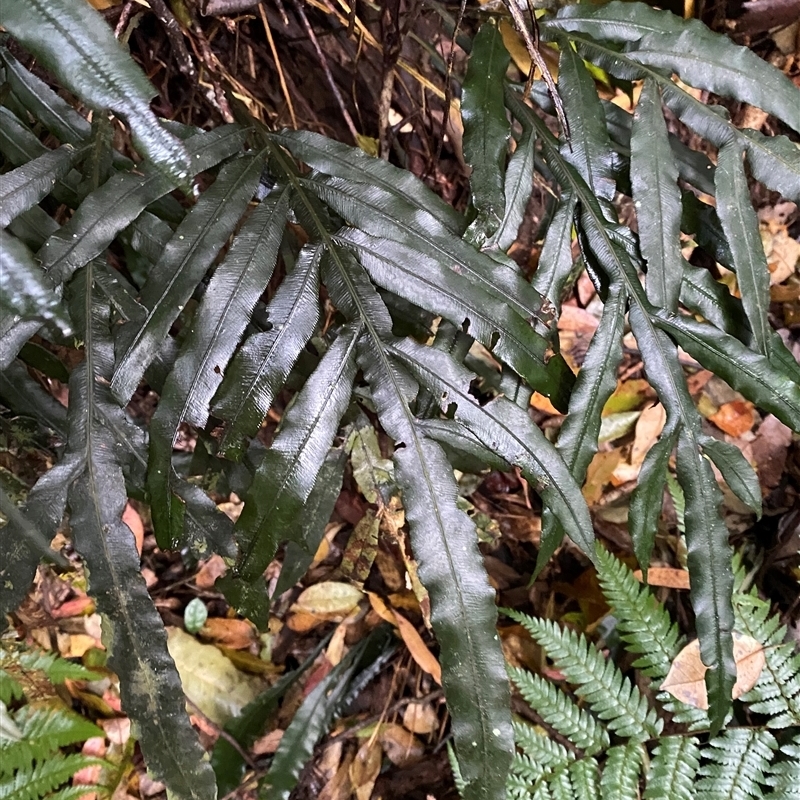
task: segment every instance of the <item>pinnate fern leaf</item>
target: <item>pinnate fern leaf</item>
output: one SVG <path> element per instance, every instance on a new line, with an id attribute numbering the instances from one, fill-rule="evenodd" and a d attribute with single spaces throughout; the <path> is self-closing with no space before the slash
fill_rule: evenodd
<path id="1" fill-rule="evenodd" d="M 644 795 L 645 800 L 692 800 L 694 796 L 694 782 L 700 763 L 698 742 L 695 737 L 677 736 L 665 736 L 660 739 L 653 756 L 647 775 L 647 785 Z"/>
<path id="2" fill-rule="evenodd" d="M 630 569 L 618 558 L 614 556 L 601 546 L 597 544 L 597 569 L 598 579 L 604 595 L 617 619 L 617 627 L 628 651 L 639 655 L 633 666 L 656 680 L 665 678 L 680 648 L 681 642 L 677 627 L 662 604 L 657 601 L 648 588 L 637 580 Z"/>
<path id="3" fill-rule="evenodd" d="M 568 681 L 576 686 L 576 693 L 584 699 L 595 714 L 606 723 L 608 729 L 618 735 L 637 740 L 645 740 L 661 733 L 662 724 L 654 710 L 649 708 L 647 699 L 639 691 L 619 670 L 612 661 L 608 660 L 582 636 L 561 628 L 553 622 L 510 611 L 508 615 L 519 622 L 545 650 Z"/>
<path id="4" fill-rule="evenodd" d="M 768 800 L 794 800 L 800 796 L 800 735 L 796 735 L 792 740 L 784 745 L 780 751 L 782 759 L 772 764 L 764 781 L 772 788 L 772 792 L 768 795 Z"/>
<path id="5" fill-rule="evenodd" d="M 640 797 L 639 788 L 640 773 L 642 769 L 644 750 L 641 744 L 631 741 L 624 745 L 616 745 L 608 750 L 600 782 L 600 793 L 603 798 L 619 798 L 619 800 L 636 800 Z"/>
<path id="6" fill-rule="evenodd" d="M 572 702 L 571 698 L 542 676 L 514 667 L 509 667 L 509 673 L 520 694 L 545 722 L 582 750 L 591 755 L 601 752 L 610 745 L 610 737 L 605 727 L 591 713 Z M 540 756 L 538 752 L 534 754 Z"/>
<path id="7" fill-rule="evenodd" d="M 92 759 L 81 754 L 64 755 L 59 753 L 36 765 L 31 770 L 21 770 L 16 775 L 0 780 L 0 799 L 5 800 L 35 800 L 47 796 L 71 778 L 81 768 L 94 764 L 103 765 L 101 759 Z M 76 798 L 87 791 L 87 786 L 66 788 L 65 800 Z"/>
<path id="8" fill-rule="evenodd" d="M 704 760 L 699 769 L 695 792 L 695 796 L 700 800 L 746 800 L 761 793 L 758 785 L 762 783 L 778 744 L 770 732 L 744 729 L 729 729 L 720 736 L 712 740 L 703 751 Z"/>
<path id="9" fill-rule="evenodd" d="M 29 771 L 33 761 L 44 762 L 58 749 L 78 742 L 82 742 L 91 737 L 104 735 L 102 730 L 81 716 L 59 705 L 32 705 L 28 704 L 21 709 L 14 715 L 14 722 L 23 737 L 15 742 L 0 736 L 0 761 L 2 761 L 2 772 Z"/>
<path id="10" fill-rule="evenodd" d="M 785 641 L 786 629 L 779 624 L 779 619 L 770 613 L 769 604 L 759 598 L 754 589 L 746 594 L 737 594 L 734 599 L 734 608 L 737 614 L 737 627 L 744 633 L 764 644 L 765 665 L 756 684 L 751 691 L 743 695 L 743 701 L 748 703 L 754 712 L 768 716 L 768 727 L 776 729 L 800 725 L 800 654 L 791 641 Z"/>

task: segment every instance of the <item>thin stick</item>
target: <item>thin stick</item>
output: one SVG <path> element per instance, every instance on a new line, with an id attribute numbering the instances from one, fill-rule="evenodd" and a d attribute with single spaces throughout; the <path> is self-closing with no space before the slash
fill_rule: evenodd
<path id="1" fill-rule="evenodd" d="M 515 26 L 522 37 L 533 64 L 525 88 L 525 99 L 527 99 L 532 85 L 534 72 L 533 65 L 538 67 L 545 82 L 554 104 L 557 116 L 566 140 L 570 147 L 571 134 L 569 125 L 558 89 L 548 67 L 538 49 L 539 39 L 538 23 L 529 0 L 528 7 L 532 24 L 533 36 L 524 21 L 521 11 L 513 0 L 506 0 L 506 5 L 514 21 Z"/>
<path id="2" fill-rule="evenodd" d="M 344 100 L 333 77 L 324 54 L 320 46 L 317 38 L 306 16 L 301 4 L 298 0 L 293 0 L 296 11 L 314 48 L 330 88 L 339 106 L 341 113 L 356 145 L 359 141 L 359 135 L 351 117 L 345 105 Z"/>
<path id="3" fill-rule="evenodd" d="M 263 2 L 259 2 L 258 6 L 262 22 L 274 61 L 275 62 L 281 88 L 287 103 L 293 128 L 298 129 L 297 121 L 292 101 L 285 78 L 280 59 L 276 48 L 268 19 L 263 6 Z"/>
<path id="4" fill-rule="evenodd" d="M 450 44 L 450 51 L 448 55 L 445 83 L 444 112 L 441 133 L 438 142 L 434 163 L 434 169 L 440 160 L 447 128 L 450 120 L 450 108 L 452 100 L 452 89 L 451 78 L 453 70 L 458 33 L 462 23 L 466 5 L 466 0 L 461 0 L 458 16 L 453 31 Z"/>

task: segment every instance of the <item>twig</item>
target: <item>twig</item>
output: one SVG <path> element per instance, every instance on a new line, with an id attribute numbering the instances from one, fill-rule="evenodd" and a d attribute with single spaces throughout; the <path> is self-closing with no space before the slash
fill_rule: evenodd
<path id="1" fill-rule="evenodd" d="M 281 88 L 287 104 L 293 128 L 298 129 L 297 121 L 290 93 L 286 81 L 279 55 L 276 48 L 268 18 L 264 9 L 263 2 L 259 2 L 258 6 L 262 22 L 277 71 Z"/>
<path id="2" fill-rule="evenodd" d="M 447 59 L 447 67 L 445 81 L 444 111 L 441 130 L 434 161 L 434 170 L 439 162 L 441 157 L 445 135 L 450 118 L 450 108 L 452 100 L 452 91 L 451 78 L 454 66 L 455 50 L 457 43 L 458 33 L 462 23 L 466 5 L 466 0 L 461 0 L 458 16 L 453 31 L 450 44 L 450 49 Z"/>
<path id="3" fill-rule="evenodd" d="M 176 19 L 164 0 L 149 0 L 149 5 L 163 26 L 172 48 L 172 54 L 180 71 L 193 81 L 197 78 L 197 74 L 193 62 L 184 41 L 181 29 Z"/>
<path id="4" fill-rule="evenodd" d="M 358 144 L 359 138 L 358 132 L 348 111 L 345 105 L 344 100 L 338 88 L 328 65 L 327 60 L 320 46 L 317 38 L 306 16 L 301 4 L 298 0 L 293 0 L 294 7 L 299 17 L 314 48 L 328 84 L 339 106 L 341 113 L 350 132 L 355 144 Z"/>
<path id="5" fill-rule="evenodd" d="M 214 728 L 218 735 L 231 745 L 243 759 L 250 769 L 257 770 L 257 767 L 250 756 L 241 746 L 235 738 L 212 720 L 187 696 L 185 698 L 187 705 L 191 707 L 192 713 L 200 717 L 210 726 Z"/>

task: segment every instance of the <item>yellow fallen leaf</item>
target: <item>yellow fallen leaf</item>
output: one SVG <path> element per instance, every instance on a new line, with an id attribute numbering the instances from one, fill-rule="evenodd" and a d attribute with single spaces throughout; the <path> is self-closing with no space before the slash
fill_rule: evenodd
<path id="1" fill-rule="evenodd" d="M 361 745 L 349 769 L 349 774 L 356 800 L 369 800 L 371 796 L 376 781 L 380 773 L 382 758 L 382 749 L 379 741 L 370 739 Z"/>
<path id="2" fill-rule="evenodd" d="M 699 640 L 693 640 L 681 650 L 675 659 L 666 678 L 660 688 L 666 691 L 680 701 L 701 709 L 708 709 L 708 701 L 705 683 L 705 674 L 707 670 L 700 657 Z M 732 692 L 732 698 L 736 699 L 754 687 L 765 664 L 763 645 L 752 637 L 733 632 L 734 654 L 737 671 L 737 679 Z"/>
<path id="3" fill-rule="evenodd" d="M 306 613 L 321 618 L 330 620 L 345 616 L 355 608 L 364 596 L 363 592 L 357 587 L 348 583 L 333 581 L 326 581 L 311 586 L 304 590 L 297 599 L 296 603 L 292 607 L 293 611 Z"/>
<path id="4" fill-rule="evenodd" d="M 223 725 L 230 719 L 240 714 L 245 705 L 254 700 L 266 685 L 262 680 L 240 671 L 213 645 L 204 645 L 179 628 L 169 628 L 168 633 L 168 648 L 178 670 L 185 694 L 208 718 L 218 725 Z"/>
<path id="5" fill-rule="evenodd" d="M 378 738 L 388 759 L 397 766 L 403 768 L 420 761 L 424 757 L 425 749 L 421 741 L 403 726 L 395 723 L 384 723 L 380 728 Z"/>
<path id="6" fill-rule="evenodd" d="M 440 724 L 437 714 L 433 706 L 428 703 L 420 703 L 412 702 L 407 705 L 403 714 L 403 726 L 413 733 L 426 735 L 431 733 L 438 729 Z"/>

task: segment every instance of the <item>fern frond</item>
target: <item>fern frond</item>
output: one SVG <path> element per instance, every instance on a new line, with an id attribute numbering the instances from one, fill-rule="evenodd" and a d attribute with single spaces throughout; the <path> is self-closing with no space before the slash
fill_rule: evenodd
<path id="1" fill-rule="evenodd" d="M 77 771 L 87 766 L 98 764 L 103 764 L 102 760 L 81 754 L 73 754 L 66 756 L 59 753 L 28 770 L 19 770 L 15 776 L 5 780 L 0 781 L 0 800 L 38 800 L 59 787 L 75 775 Z"/>
<path id="2" fill-rule="evenodd" d="M 675 736 L 668 736 L 660 739 L 654 753 L 647 776 L 647 786 L 643 796 L 645 800 L 694 800 L 694 783 L 699 765 L 700 752 L 697 739 L 693 737 Z"/>
<path id="3" fill-rule="evenodd" d="M 711 725 L 707 711 L 679 701 L 670 694 L 664 691 L 655 696 L 665 711 L 672 715 L 673 722 L 685 726 L 689 733 L 707 731 Z"/>
<path id="4" fill-rule="evenodd" d="M 519 791 L 523 792 L 527 796 L 540 779 L 545 775 L 546 771 L 545 767 L 530 756 L 524 753 L 515 753 L 512 762 L 512 767 L 510 773 L 510 779 L 512 776 L 515 780 L 507 785 L 507 790 L 513 785 Z"/>
<path id="5" fill-rule="evenodd" d="M 673 623 L 663 605 L 659 603 L 646 586 L 641 584 L 626 565 L 599 544 L 596 548 L 598 578 L 605 597 L 617 618 L 617 628 L 628 652 L 641 655 L 632 665 L 651 678 L 662 679 L 668 674 L 672 661 L 680 648 L 680 638 L 677 626 Z"/>
<path id="6" fill-rule="evenodd" d="M 787 744 L 782 747 L 780 751 L 781 755 L 789 758 L 778 761 L 771 766 L 764 781 L 774 790 L 767 796 L 767 800 L 797 800 L 800 796 L 800 734 Z"/>
<path id="7" fill-rule="evenodd" d="M 593 715 L 577 706 L 570 697 L 541 676 L 513 667 L 509 667 L 509 675 L 525 700 L 548 725 L 567 738 L 577 747 L 591 755 L 599 752 L 608 747 L 610 741 L 608 733 Z"/>
<path id="8" fill-rule="evenodd" d="M 0 702 L 7 704 L 13 700 L 22 698 L 23 694 L 22 686 L 10 675 L 4 669 L 0 669 Z"/>
<path id="9" fill-rule="evenodd" d="M 639 780 L 642 769 L 644 751 L 641 743 L 631 741 L 626 744 L 614 746 L 608 750 L 600 782 L 600 792 L 603 800 L 639 800 Z"/>
<path id="10" fill-rule="evenodd" d="M 22 653 L 19 658 L 20 666 L 27 671 L 41 670 L 52 684 L 62 684 L 66 679 L 77 680 L 95 680 L 100 678 L 101 676 L 81 665 L 67 660 L 53 653 L 36 650 Z"/>
<path id="11" fill-rule="evenodd" d="M 800 653 L 792 642 L 785 642 L 786 628 L 780 625 L 778 617 L 770 614 L 770 605 L 758 597 L 755 588 L 748 593 L 733 596 L 738 628 L 764 645 L 765 665 L 755 686 L 741 698 L 753 712 L 766 715 L 770 718 L 766 724 L 771 728 L 784 728 L 794 725 L 800 725 Z"/>
<path id="12" fill-rule="evenodd" d="M 562 768 L 557 770 L 549 784 L 551 795 L 554 800 L 575 800 L 575 789 L 570 778 L 569 772 L 567 768 Z"/>
<path id="13" fill-rule="evenodd" d="M 448 741 L 447 750 L 448 758 L 451 768 L 453 776 L 454 784 L 461 797 L 467 785 L 467 784 L 461 773 L 458 761 L 452 744 Z"/>
<path id="14" fill-rule="evenodd" d="M 714 739 L 702 751 L 703 762 L 699 771 L 700 778 L 696 785 L 696 800 L 748 800 L 748 798 L 761 796 L 759 784 L 763 783 L 777 744 L 773 735 L 767 731 L 741 728 L 727 729 L 721 736 Z"/>
<path id="15" fill-rule="evenodd" d="M 22 740 L 10 741 L 0 734 L 0 775 L 9 773 L 13 771 L 30 769 L 31 762 L 35 760 L 41 762 L 48 758 L 61 747 L 84 741 L 92 737 L 104 735 L 102 730 L 81 716 L 66 708 L 48 704 L 44 706 L 28 705 L 19 710 L 14 717 L 14 722 L 23 736 Z"/>
<path id="16" fill-rule="evenodd" d="M 608 729 L 620 736 L 642 741 L 657 736 L 661 731 L 663 724 L 640 691 L 621 672 L 612 661 L 608 660 L 581 635 L 559 627 L 555 622 L 539 619 L 515 612 L 508 612 L 510 616 L 522 624 L 536 641 L 544 648 L 568 681 L 576 686 L 576 693 L 584 699 L 601 720 L 606 721 Z"/>
<path id="17" fill-rule="evenodd" d="M 600 769 L 596 758 L 586 757 L 572 762 L 569 766 L 569 772 L 574 791 L 575 800 L 600 800 Z"/>
<path id="18" fill-rule="evenodd" d="M 516 745 L 522 750 L 523 754 L 527 756 L 537 764 L 543 767 L 551 767 L 566 764 L 575 759 L 575 754 L 566 747 L 553 739 L 543 730 L 520 720 L 513 720 L 513 726 Z"/>

